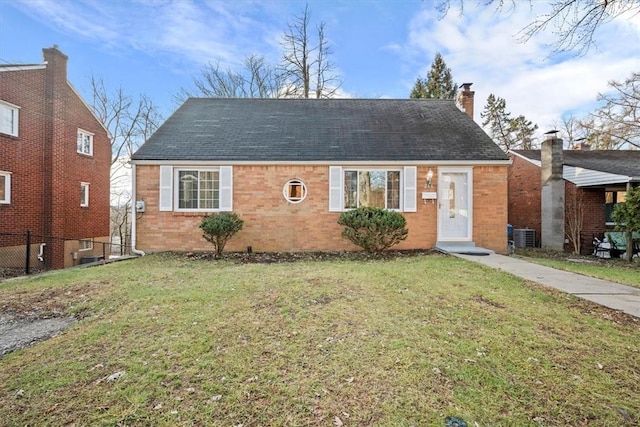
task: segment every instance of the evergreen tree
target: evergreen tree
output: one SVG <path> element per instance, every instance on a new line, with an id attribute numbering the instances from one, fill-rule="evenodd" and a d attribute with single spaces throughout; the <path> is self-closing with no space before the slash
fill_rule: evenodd
<path id="1" fill-rule="evenodd" d="M 535 132 L 538 128 L 538 124 L 534 124 L 529 120 L 528 120 L 522 115 L 521 115 L 514 119 L 510 122 L 511 132 L 514 136 L 516 143 L 520 149 L 534 149 L 533 136 Z"/>
<path id="2" fill-rule="evenodd" d="M 538 127 L 522 115 L 515 118 L 511 118 L 511 113 L 506 110 L 506 101 L 502 98 L 490 94 L 484 109 L 481 114 L 482 122 L 482 126 L 486 128 L 489 134 L 494 140 L 504 151 L 508 151 L 512 149 L 534 149 L 533 136 Z"/>
<path id="3" fill-rule="evenodd" d="M 431 65 L 431 68 L 426 79 L 418 77 L 409 97 L 412 98 L 448 99 L 455 99 L 457 92 L 457 85 L 453 81 L 451 70 L 446 64 L 440 53 L 436 53 L 434 60 Z"/>

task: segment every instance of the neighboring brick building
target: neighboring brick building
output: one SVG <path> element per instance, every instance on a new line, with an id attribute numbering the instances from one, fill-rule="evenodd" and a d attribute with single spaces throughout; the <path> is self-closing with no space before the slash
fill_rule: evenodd
<path id="1" fill-rule="evenodd" d="M 564 250 L 573 250 L 570 235 L 570 217 L 582 217 L 582 226 L 580 231 L 581 253 L 586 254 L 593 252 L 592 242 L 594 236 L 602 239 L 604 232 L 613 230 L 614 224 L 610 216 L 616 203 L 623 201 L 628 185 L 637 185 L 640 181 L 640 150 L 590 150 L 585 145 L 577 150 L 560 150 L 556 159 L 562 166 L 562 177 L 564 184 L 564 204 L 561 218 L 564 218 L 564 236 L 559 236 L 567 240 L 564 245 Z M 516 229 L 535 229 L 536 246 L 545 246 L 543 235 L 542 169 L 543 163 L 541 150 L 512 150 L 510 153 L 513 163 L 509 170 L 509 223 Z M 562 140 L 556 139 L 557 143 L 562 147 Z"/>
<path id="2" fill-rule="evenodd" d="M 261 99 L 188 99 L 132 157 L 134 168 L 134 198 L 145 212 L 138 212 L 133 225 L 134 245 L 144 251 L 183 250 L 211 250 L 211 245 L 203 239 L 199 224 L 208 212 L 234 211 L 245 221 L 243 230 L 230 240 L 227 249 L 240 252 L 251 246 L 254 251 L 326 251 L 359 249 L 341 237 L 342 227 L 336 223 L 342 211 L 359 206 L 377 206 L 402 212 L 407 221 L 409 236 L 397 249 L 431 248 L 453 242 L 478 246 L 502 253 L 506 252 L 507 198 L 507 170 L 510 160 L 471 118 L 473 94 L 465 85 L 464 114 L 452 100 L 331 99 L 327 100 Z"/>
<path id="3" fill-rule="evenodd" d="M 93 241 L 109 241 L 109 182 L 111 151 L 108 132 L 67 80 L 67 57 L 55 47 L 43 49 L 44 64 L 0 65 L 0 247 L 0 267 L 19 267 L 23 260 L 15 254 L 24 252 L 24 239 L 19 236 L 29 230 L 33 236 L 33 265 L 38 266 L 38 262 L 49 268 L 63 268 L 79 263 L 82 257 L 102 252 L 102 247 L 94 247 Z"/>

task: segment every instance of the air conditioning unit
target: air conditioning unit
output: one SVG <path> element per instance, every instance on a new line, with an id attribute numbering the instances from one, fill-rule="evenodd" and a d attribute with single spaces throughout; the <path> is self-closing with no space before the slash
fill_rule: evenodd
<path id="1" fill-rule="evenodd" d="M 513 232 L 514 245 L 521 248 L 526 247 L 535 247 L 535 230 L 531 229 L 514 229 Z"/>

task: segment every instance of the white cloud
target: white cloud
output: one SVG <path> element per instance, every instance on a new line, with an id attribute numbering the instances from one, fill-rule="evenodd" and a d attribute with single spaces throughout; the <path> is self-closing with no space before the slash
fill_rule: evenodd
<path id="1" fill-rule="evenodd" d="M 426 76 L 435 53 L 442 53 L 457 83 L 473 82 L 476 93 L 476 122 L 490 92 L 505 99 L 513 116 L 522 114 L 539 125 L 542 132 L 569 110 L 579 116 L 592 110 L 598 92 L 606 91 L 609 80 L 622 80 L 640 69 L 640 15 L 625 16 L 600 27 L 596 35 L 598 44 L 583 56 L 567 54 L 550 56 L 554 35 L 552 31 L 543 32 L 524 43 L 518 42 L 518 33 L 539 13 L 550 7 L 548 2 L 516 2 L 514 7 L 502 9 L 502 14 L 481 2 L 464 2 L 464 14 L 453 8 L 444 18 L 435 8 L 431 0 L 416 5 L 400 3 L 388 8 L 382 6 L 380 14 L 394 14 L 394 19 L 378 21 L 379 25 L 405 29 L 405 36 L 398 30 L 388 39 L 371 37 L 378 29 L 368 27 L 357 15 L 358 8 L 377 9 L 381 3 L 353 3 L 336 5 L 331 2 L 311 4 L 313 23 L 318 15 L 335 16 L 330 21 L 353 27 L 346 34 L 358 34 L 357 51 L 344 50 L 343 55 L 351 55 L 360 61 L 348 68 L 337 67 L 352 74 L 344 74 L 347 83 L 369 79 L 379 87 L 353 86 L 359 89 L 341 88 L 341 96 L 348 97 L 357 92 L 379 97 L 407 96 L 417 76 Z M 219 62 L 222 67 L 235 67 L 249 54 L 258 53 L 274 63 L 279 59 L 280 37 L 287 23 L 304 8 L 304 2 L 191 0 L 138 0 L 130 2 L 23 0 L 15 6 L 49 28 L 104 47 L 115 55 L 129 56 L 144 61 L 152 58 L 163 67 L 157 74 L 168 74 L 165 81 L 196 75 L 207 62 Z M 414 7 L 418 7 L 413 17 L 407 18 Z M 376 39 L 378 44 L 372 47 L 370 39 Z M 386 64 L 396 58 L 399 64 Z M 346 40 L 330 40 L 338 44 Z"/>
<path id="2" fill-rule="evenodd" d="M 525 42 L 518 42 L 518 33 L 541 11 L 517 6 L 509 13 L 497 15 L 494 9 L 482 6 L 470 7 L 465 5 L 464 16 L 451 11 L 443 19 L 438 19 L 438 13 L 430 8 L 422 9 L 409 23 L 407 41 L 403 51 L 411 53 L 402 58 L 408 62 L 421 61 L 420 76 L 427 76 L 435 52 L 440 52 L 451 69 L 454 78 L 458 83 L 473 82 L 475 92 L 475 120 L 480 123 L 480 114 L 490 92 L 505 99 L 512 116 L 523 115 L 539 125 L 541 133 L 547 130 L 569 110 L 580 116 L 592 111 L 598 93 L 607 91 L 607 82 L 613 79 L 624 79 L 634 70 L 639 70 L 640 43 L 631 44 L 619 43 L 620 28 L 637 24 L 621 20 L 615 21 L 600 28 L 597 33 L 598 49 L 591 49 L 582 57 L 570 53 L 551 56 L 554 34 L 549 31 L 541 33 Z M 638 38 L 638 33 L 629 32 L 628 36 Z M 542 7 L 541 2 L 533 2 L 533 7 Z"/>

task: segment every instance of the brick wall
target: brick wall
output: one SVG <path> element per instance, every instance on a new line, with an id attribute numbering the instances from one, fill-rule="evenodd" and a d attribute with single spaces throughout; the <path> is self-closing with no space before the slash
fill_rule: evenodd
<path id="1" fill-rule="evenodd" d="M 251 166 L 235 166 L 233 172 L 233 210 L 245 221 L 243 230 L 231 239 L 226 249 L 232 251 L 244 251 L 250 245 L 254 251 L 312 251 L 355 250 L 359 249 L 341 237 L 342 227 L 336 223 L 340 213 L 328 211 L 328 165 L 300 166 L 278 165 L 255 165 Z M 181 250 L 211 250 L 211 245 L 203 239 L 199 227 L 203 213 L 158 212 L 159 181 L 159 166 L 137 165 L 135 178 L 137 190 L 136 200 L 145 200 L 146 212 L 137 216 L 136 227 L 136 248 L 146 251 Z M 474 241 L 482 246 L 504 254 L 506 247 L 506 166 L 500 167 L 475 167 L 474 172 L 475 205 L 474 226 Z M 423 202 L 419 199 L 416 213 L 408 212 L 404 213 L 409 231 L 409 238 L 394 248 L 401 249 L 433 248 L 437 235 L 437 203 Z M 282 187 L 289 179 L 300 179 L 306 184 L 308 192 L 307 198 L 299 204 L 289 204 L 282 195 Z M 422 191 L 428 167 L 418 167 L 418 193 Z M 435 177 L 438 170 L 432 166 Z"/>
<path id="2" fill-rule="evenodd" d="M 541 232 L 541 176 L 539 167 L 516 156 L 512 156 L 513 163 L 509 170 L 508 186 L 509 190 L 508 202 L 509 210 L 509 222 L 515 228 L 528 228 L 536 230 L 536 239 L 539 243 Z M 592 253 L 592 240 L 594 235 L 602 237 L 607 228 L 605 224 L 604 188 L 578 188 L 569 181 L 565 181 L 565 232 L 568 232 L 569 209 L 573 199 L 577 197 L 583 205 L 583 223 L 581 237 L 581 253 L 586 254 Z M 572 251 L 574 246 L 569 243 L 565 243 L 565 250 Z"/>
<path id="3" fill-rule="evenodd" d="M 28 228 L 35 234 L 42 234 L 44 210 L 43 199 L 44 180 L 43 172 L 44 154 L 42 148 L 44 140 L 44 119 L 45 115 L 43 99 L 44 89 L 44 70 L 28 70 L 19 72 L 0 72 L 0 99 L 21 107 L 19 114 L 19 137 L 0 134 L 0 170 L 11 172 L 11 204 L 0 206 L 0 230 L 4 232 L 22 232 Z"/>
<path id="4" fill-rule="evenodd" d="M 512 225 L 514 229 L 522 229 L 527 228 L 536 230 L 536 247 L 540 241 L 541 231 L 541 172 L 539 167 L 517 156 L 511 156 L 513 163 L 509 168 L 508 177 L 508 222 Z"/>
<path id="5" fill-rule="evenodd" d="M 19 136 L 15 138 L 0 134 L 0 170 L 12 172 L 12 199 L 10 205 L 0 205 L 0 230 L 7 232 L 22 232 L 29 228 L 33 234 L 73 239 L 105 237 L 109 235 L 109 179 L 111 155 L 109 138 L 105 130 L 68 83 L 66 75 L 67 57 L 54 48 L 43 50 L 47 68 L 7 71 L 0 72 L 0 98 L 20 107 L 19 120 Z M 45 255 L 50 267 L 59 268 L 74 263 L 60 239 L 55 239 L 46 249 Z M 94 150 L 92 158 L 77 153 L 76 135 L 79 127 L 94 134 Z M 90 182 L 90 200 L 88 208 L 80 208 L 80 182 Z"/>
<path id="6" fill-rule="evenodd" d="M 473 168 L 474 191 L 474 210 L 473 214 L 474 240 L 477 246 L 488 248 L 500 253 L 506 253 L 507 235 L 508 205 L 507 191 L 508 187 L 507 180 L 507 166 L 477 166 Z"/>
<path id="7" fill-rule="evenodd" d="M 569 215 L 577 215 L 571 206 L 577 202 L 582 204 L 582 210 L 581 253 L 586 254 L 593 253 L 593 237 L 602 238 L 607 229 L 606 224 L 606 215 L 604 202 L 605 198 L 605 188 L 578 188 L 570 182 L 565 182 L 565 199 L 567 207 L 565 214 L 566 221 L 565 227 L 568 231 Z M 569 251 L 573 251 L 573 245 L 567 244 L 565 249 Z"/>

